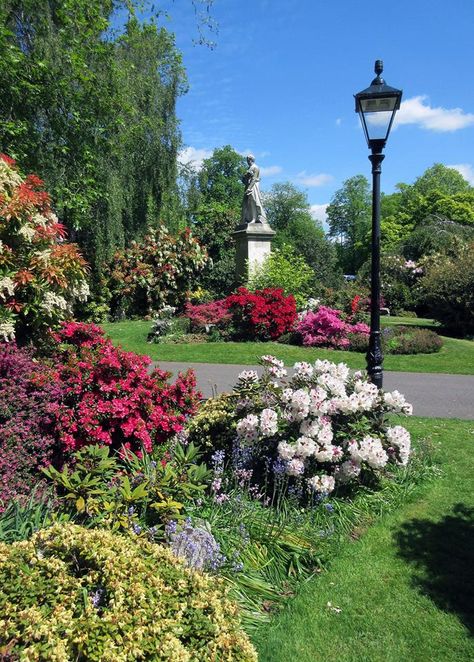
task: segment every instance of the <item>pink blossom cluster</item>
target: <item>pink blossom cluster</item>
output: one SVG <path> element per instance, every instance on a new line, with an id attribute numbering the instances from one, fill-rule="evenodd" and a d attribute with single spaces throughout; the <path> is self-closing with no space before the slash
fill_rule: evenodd
<path id="1" fill-rule="evenodd" d="M 56 424 L 64 450 L 72 451 L 88 444 L 106 444 L 118 449 L 130 449 L 136 452 L 150 452 L 155 444 L 160 444 L 182 430 L 186 417 L 194 412 L 200 395 L 195 390 L 195 377 L 192 371 L 179 375 L 175 383 L 168 383 L 170 374 L 157 369 L 149 374 L 150 359 L 113 346 L 98 326 L 72 322 L 65 324 L 54 336 L 58 344 L 56 355 L 58 378 L 62 386 L 62 396 L 55 409 Z"/>
<path id="2" fill-rule="evenodd" d="M 318 346 L 343 349 L 349 348 L 350 344 L 350 339 L 349 334 L 356 334 L 369 335 L 370 331 L 369 327 L 365 324 L 361 322 L 353 324 L 343 319 L 343 313 L 341 311 L 324 306 L 320 306 L 316 311 L 309 310 L 297 324 L 296 330 L 301 336 L 303 345 L 308 346 Z"/>

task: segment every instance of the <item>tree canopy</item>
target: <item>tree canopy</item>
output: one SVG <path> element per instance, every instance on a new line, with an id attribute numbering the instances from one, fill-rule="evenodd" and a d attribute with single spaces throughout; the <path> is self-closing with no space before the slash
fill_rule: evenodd
<path id="1" fill-rule="evenodd" d="M 344 181 L 342 187 L 335 193 L 327 210 L 329 229 L 329 236 L 336 240 L 339 263 L 345 273 L 354 274 L 367 258 L 369 247 L 368 237 L 370 232 L 371 222 L 371 196 L 368 180 L 362 175 L 357 175 Z"/>
<path id="2" fill-rule="evenodd" d="M 115 247 L 144 232 L 147 224 L 156 223 L 175 184 L 177 151 L 180 141 L 175 112 L 176 97 L 185 90 L 185 79 L 180 57 L 171 34 L 153 22 L 141 23 L 134 14 L 143 3 L 121 0 L 4 0 L 0 7 L 0 118 L 1 150 L 16 158 L 21 168 L 37 172 L 46 182 L 59 216 L 83 247 L 94 268 L 98 269 Z M 116 10 L 129 10 L 121 35 L 111 29 Z"/>

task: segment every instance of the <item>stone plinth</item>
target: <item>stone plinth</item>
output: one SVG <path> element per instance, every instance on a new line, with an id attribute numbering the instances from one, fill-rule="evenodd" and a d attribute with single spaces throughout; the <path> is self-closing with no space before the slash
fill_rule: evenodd
<path id="1" fill-rule="evenodd" d="M 235 265 L 237 282 L 242 283 L 246 282 L 256 267 L 260 266 L 265 259 L 271 253 L 271 243 L 275 234 L 276 234 L 267 223 L 260 223 L 257 222 L 239 226 L 233 234 L 236 244 L 236 258 Z"/>

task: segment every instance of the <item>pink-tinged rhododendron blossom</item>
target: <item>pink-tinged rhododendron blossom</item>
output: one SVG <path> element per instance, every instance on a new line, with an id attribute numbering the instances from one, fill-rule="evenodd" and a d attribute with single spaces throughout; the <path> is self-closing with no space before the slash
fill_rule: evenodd
<path id="1" fill-rule="evenodd" d="M 411 414 L 411 407 L 399 392 L 388 393 L 378 389 L 362 372 L 351 373 L 347 365 L 318 360 L 311 364 L 303 362 L 295 364 L 292 377 L 283 376 L 283 364 L 272 356 L 262 356 L 263 374 L 257 379 L 249 381 L 241 376 L 234 390 L 238 401 L 236 429 L 238 447 L 245 448 L 250 461 L 260 463 L 254 473 L 261 475 L 270 470 L 281 476 L 282 472 L 308 495 L 326 496 L 340 485 L 355 481 L 360 481 L 383 472 L 387 464 L 407 465 L 410 453 L 410 434 L 402 425 L 387 426 L 387 414 Z M 279 382 L 275 381 L 275 369 L 282 370 Z"/>

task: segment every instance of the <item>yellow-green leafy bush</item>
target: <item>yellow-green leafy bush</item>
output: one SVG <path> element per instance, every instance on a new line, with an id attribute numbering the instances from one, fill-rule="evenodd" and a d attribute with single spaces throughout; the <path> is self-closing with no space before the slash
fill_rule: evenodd
<path id="1" fill-rule="evenodd" d="M 237 420 L 235 411 L 236 407 L 237 399 L 235 395 L 225 393 L 209 399 L 201 405 L 196 414 L 190 418 L 187 428 L 189 435 L 189 440 L 196 444 L 205 453 L 216 450 L 229 448 L 235 435 L 236 424 Z"/>
<path id="2" fill-rule="evenodd" d="M 28 540 L 0 547 L 0 655 L 10 655 L 12 660 L 69 662 L 78 661 L 121 662 L 139 660 L 183 662 L 251 662 L 257 659 L 255 651 L 241 630 L 236 606 L 228 600 L 220 580 L 188 569 L 167 549 L 143 540 L 137 540 L 102 530 L 93 530 L 69 524 L 53 526 L 38 532 Z"/>

